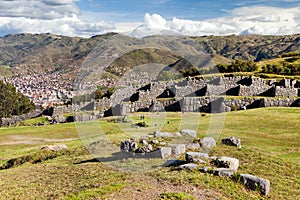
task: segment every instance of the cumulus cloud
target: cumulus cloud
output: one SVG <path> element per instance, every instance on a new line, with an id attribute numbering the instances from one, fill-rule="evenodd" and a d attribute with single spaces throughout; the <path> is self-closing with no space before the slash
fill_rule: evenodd
<path id="1" fill-rule="evenodd" d="M 71 17 L 65 17 L 60 19 L 44 20 L 25 18 L 24 17 L 20 18 L 1 18 L 0 23 L 0 34 L 3 35 L 10 33 L 17 33 L 21 32 L 34 33 L 47 33 L 49 32 L 57 34 L 72 36 L 80 36 L 87 37 L 98 34 L 103 34 L 112 30 L 114 30 L 117 28 L 115 26 L 108 23 L 102 21 L 94 23 L 88 23 L 81 21 L 75 14 Z"/>
<path id="2" fill-rule="evenodd" d="M 75 1 L 77 0 L 0 0 L 0 17 L 24 17 L 34 19 L 56 19 L 68 16 L 72 16 L 74 14 L 79 14 L 80 12 L 79 8 L 76 6 Z"/>
<path id="3" fill-rule="evenodd" d="M 146 13 L 142 22 L 117 22 L 99 21 L 99 15 L 81 13 L 75 2 L 78 0 L 0 0 L 0 36 L 4 34 L 25 32 L 32 33 L 40 33 L 49 32 L 63 35 L 88 37 L 93 35 L 111 32 L 119 32 L 131 35 L 137 37 L 142 37 L 161 34 L 166 35 L 184 35 L 199 36 L 206 35 L 255 34 L 276 35 L 300 33 L 300 7 L 286 8 L 256 6 L 248 7 L 242 7 L 228 11 L 225 17 L 214 18 L 205 20 L 197 21 L 182 19 L 175 17 L 169 20 L 158 14 L 152 14 Z"/>
<path id="4" fill-rule="evenodd" d="M 132 36 L 141 37 L 149 35 L 149 33 L 154 34 L 170 33 L 184 35 L 190 35 L 194 36 L 209 35 L 248 34 L 264 34 L 273 35 L 292 34 L 300 32 L 300 7 L 290 8 L 264 7 L 252 6 L 254 7 L 243 7 L 228 11 L 228 15 L 224 17 L 198 21 L 179 19 L 175 17 L 171 20 L 168 21 L 161 16 L 156 14 L 151 15 L 147 13 L 145 16 L 144 23 L 135 29 L 131 34 Z"/>

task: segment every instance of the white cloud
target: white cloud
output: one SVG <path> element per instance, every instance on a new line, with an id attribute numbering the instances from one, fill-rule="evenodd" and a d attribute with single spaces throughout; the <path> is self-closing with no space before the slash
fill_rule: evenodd
<path id="1" fill-rule="evenodd" d="M 17 33 L 21 32 L 38 33 L 49 32 L 62 35 L 87 37 L 108 32 L 119 32 L 138 37 L 161 34 L 189 35 L 193 36 L 210 35 L 249 34 L 266 34 L 271 35 L 300 33 L 300 7 L 288 8 L 266 7 L 259 6 L 247 7 L 241 7 L 227 12 L 227 16 L 199 21 L 194 21 L 175 17 L 169 21 L 159 14 L 145 14 L 143 22 L 110 22 L 104 17 L 100 20 L 102 14 L 94 15 L 94 13 L 84 12 L 81 15 L 79 10 L 75 4 L 75 0 L 0 0 L 0 35 L 4 35 L 10 33 Z M 118 17 L 115 18 L 123 18 L 122 14 L 114 13 L 110 14 Z"/>
<path id="2" fill-rule="evenodd" d="M 184 35 L 200 36 L 201 35 L 213 35 L 244 34 L 264 34 L 273 35 L 292 34 L 300 32 L 300 7 L 290 8 L 264 7 L 252 6 L 254 7 L 242 7 L 230 11 L 226 17 L 223 17 L 200 21 L 196 21 L 179 19 L 175 17 L 171 20 L 167 21 L 162 16 L 155 14 L 151 15 L 147 14 L 145 16 L 145 22 L 134 30 L 131 35 L 138 37 L 143 37 L 152 34 L 172 33 Z"/>
<path id="3" fill-rule="evenodd" d="M 79 8 L 76 6 L 75 1 L 77 0 L 0 0 L 0 17 L 24 17 L 34 19 L 56 19 L 61 18 L 67 16 L 71 16 L 74 14 L 79 14 L 80 12 Z"/>

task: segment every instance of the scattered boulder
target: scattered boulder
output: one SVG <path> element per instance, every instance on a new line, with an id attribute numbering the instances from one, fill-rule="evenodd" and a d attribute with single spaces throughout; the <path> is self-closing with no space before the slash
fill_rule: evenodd
<path id="1" fill-rule="evenodd" d="M 172 148 L 172 154 L 175 155 L 180 155 L 186 152 L 186 145 L 184 144 L 173 144 L 169 146 Z"/>
<path id="2" fill-rule="evenodd" d="M 187 149 L 194 150 L 199 149 L 201 147 L 199 143 L 190 143 L 192 144 L 188 144 Z"/>
<path id="3" fill-rule="evenodd" d="M 241 148 L 241 140 L 234 137 L 226 137 L 228 138 L 223 138 L 222 141 L 223 144 L 230 146 L 237 146 L 235 147 Z"/>
<path id="4" fill-rule="evenodd" d="M 182 137 L 182 134 L 180 132 L 176 132 L 175 135 L 177 137 Z"/>
<path id="5" fill-rule="evenodd" d="M 199 166 L 197 164 L 191 163 L 187 163 L 189 164 L 184 164 L 179 166 L 179 169 L 194 170 L 198 168 Z"/>
<path id="6" fill-rule="evenodd" d="M 240 174 L 240 181 L 245 185 L 252 190 L 256 190 L 258 187 L 262 195 L 268 195 L 270 188 L 270 184 L 269 180 L 263 178 L 259 178 L 259 177 L 247 174 Z"/>
<path id="7" fill-rule="evenodd" d="M 235 172 L 237 172 L 237 170 L 239 166 L 239 160 L 235 158 L 223 156 L 221 157 L 219 157 L 213 160 L 212 159 L 213 164 L 217 166 L 218 167 L 223 168 L 227 168 L 231 169 Z"/>
<path id="8" fill-rule="evenodd" d="M 163 132 L 155 131 L 154 133 L 154 137 L 168 137 L 166 138 L 170 137 L 174 137 L 172 136 L 174 135 L 168 132 Z"/>
<path id="9" fill-rule="evenodd" d="M 171 156 L 172 154 L 172 148 L 170 147 L 162 147 L 153 152 L 151 153 L 155 155 L 154 157 L 157 158 L 165 159 Z"/>
<path id="10" fill-rule="evenodd" d="M 159 141 L 157 140 L 152 140 L 152 143 L 155 144 L 159 144 Z"/>
<path id="11" fill-rule="evenodd" d="M 213 170 L 213 174 L 220 177 L 232 177 L 232 176 L 234 173 L 235 172 L 231 169 L 227 168 L 218 168 Z"/>
<path id="12" fill-rule="evenodd" d="M 58 144 L 60 145 L 50 145 L 44 146 L 40 149 L 42 150 L 55 151 L 69 150 L 68 149 L 67 145 L 63 144 Z"/>
<path id="13" fill-rule="evenodd" d="M 144 139 L 140 142 L 144 145 L 148 145 L 148 141 Z"/>
<path id="14" fill-rule="evenodd" d="M 137 149 L 136 151 L 135 149 L 135 153 L 143 153 L 141 154 L 149 153 L 153 151 L 153 148 L 151 144 L 147 145 L 146 145 L 142 147 Z"/>
<path id="15" fill-rule="evenodd" d="M 203 159 L 209 158 L 208 154 L 207 153 L 195 152 L 187 152 L 186 155 L 186 162 L 189 163 L 207 163 L 203 160 L 201 159 L 205 158 Z"/>
<path id="16" fill-rule="evenodd" d="M 185 129 L 183 130 L 181 130 L 180 133 L 182 136 L 187 136 L 195 138 L 197 138 L 197 134 L 195 130 Z"/>
<path id="17" fill-rule="evenodd" d="M 201 147 L 206 149 L 210 149 L 215 146 L 216 146 L 216 142 L 214 138 L 212 137 L 205 137 L 201 139 L 200 140 L 200 145 Z"/>
<path id="18" fill-rule="evenodd" d="M 166 146 L 168 144 L 165 142 L 160 142 L 159 145 L 162 146 Z"/>
<path id="19" fill-rule="evenodd" d="M 212 168 L 210 167 L 202 167 L 204 168 L 200 168 L 199 171 L 203 173 L 205 173 L 210 172 L 208 171 Z"/>
<path id="20" fill-rule="evenodd" d="M 134 140 L 130 139 L 128 140 L 122 141 L 120 146 L 120 150 L 123 152 L 133 152 L 137 150 L 138 149 L 138 145 L 137 144 Z"/>

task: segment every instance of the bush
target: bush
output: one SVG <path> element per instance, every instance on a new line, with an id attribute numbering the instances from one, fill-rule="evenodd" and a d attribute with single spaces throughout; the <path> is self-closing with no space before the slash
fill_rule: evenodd
<path id="1" fill-rule="evenodd" d="M 237 109 L 238 111 L 237 106 L 231 106 L 231 111 L 237 111 Z"/>

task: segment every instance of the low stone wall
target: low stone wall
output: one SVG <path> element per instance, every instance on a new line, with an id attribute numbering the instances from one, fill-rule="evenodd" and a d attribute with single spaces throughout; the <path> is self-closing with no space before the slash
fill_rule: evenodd
<path id="1" fill-rule="evenodd" d="M 30 113 L 20 115 L 18 116 L 13 116 L 10 118 L 2 118 L 0 121 L 0 126 L 4 126 L 2 127 L 8 126 L 12 126 L 18 123 L 28 119 L 35 118 L 41 115 L 42 113 L 42 111 L 40 110 L 36 110 L 29 112 Z"/>

